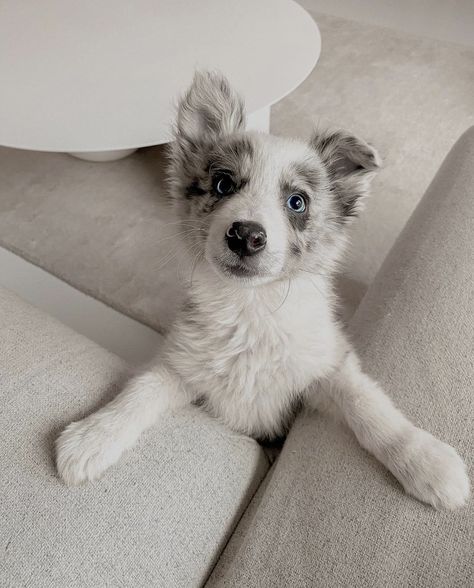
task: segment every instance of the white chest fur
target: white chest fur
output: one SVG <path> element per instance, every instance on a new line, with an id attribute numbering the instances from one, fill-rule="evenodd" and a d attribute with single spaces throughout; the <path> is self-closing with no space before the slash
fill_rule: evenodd
<path id="1" fill-rule="evenodd" d="M 178 318 L 168 339 L 167 359 L 195 395 L 203 399 L 208 410 L 223 420 L 233 429 L 255 436 L 273 436 L 282 432 L 285 419 L 293 404 L 314 380 L 327 374 L 336 361 L 336 331 L 324 283 L 317 284 L 313 278 L 300 278 L 291 282 L 253 289 L 236 289 L 218 282 L 215 289 L 197 284 L 192 288 L 188 304 Z"/>

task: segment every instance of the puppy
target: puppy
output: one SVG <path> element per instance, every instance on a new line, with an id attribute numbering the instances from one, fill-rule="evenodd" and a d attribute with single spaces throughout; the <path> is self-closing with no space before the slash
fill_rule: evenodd
<path id="1" fill-rule="evenodd" d="M 357 357 L 334 316 L 332 277 L 343 254 L 348 224 L 357 214 L 380 162 L 376 151 L 362 140 L 343 131 L 317 132 L 308 143 L 244 130 L 244 104 L 222 76 L 212 73 L 198 73 L 179 106 L 174 140 L 170 148 L 170 194 L 194 260 L 193 278 L 186 301 L 166 338 L 164 349 L 153 365 L 132 380 L 113 401 L 84 420 L 70 424 L 57 440 L 57 467 L 65 483 L 73 485 L 97 478 L 136 442 L 141 433 L 166 412 L 197 402 L 234 430 L 259 439 L 270 439 L 284 433 L 296 405 L 329 409 L 339 415 L 353 431 L 360 444 L 384 464 L 411 495 L 438 508 L 460 507 L 470 494 L 465 465 L 454 449 L 413 425 L 392 403 L 377 383 L 362 371 Z"/>

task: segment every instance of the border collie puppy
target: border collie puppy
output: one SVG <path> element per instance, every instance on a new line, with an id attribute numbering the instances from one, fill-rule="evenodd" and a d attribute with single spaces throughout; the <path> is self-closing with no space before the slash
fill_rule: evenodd
<path id="1" fill-rule="evenodd" d="M 298 404 L 338 414 L 352 430 L 361 445 L 383 463 L 411 495 L 438 508 L 460 507 L 469 496 L 469 482 L 464 463 L 453 448 L 413 425 L 390 401 L 378 384 L 362 371 L 359 361 L 335 317 L 332 277 L 343 254 L 349 222 L 356 216 L 380 162 L 376 151 L 364 141 L 344 131 L 316 132 L 309 142 L 245 131 L 244 104 L 223 76 L 213 73 L 198 73 L 179 105 L 174 140 L 170 148 L 170 192 L 188 249 L 193 253 L 193 276 L 186 300 L 166 338 L 161 354 L 151 366 L 132 379 L 114 400 L 84 420 L 70 424 L 57 439 L 57 467 L 65 483 L 73 485 L 97 478 L 135 444 L 142 432 L 156 422 L 164 412 L 196 403 L 234 430 L 259 439 L 271 439 L 284 433 Z"/>

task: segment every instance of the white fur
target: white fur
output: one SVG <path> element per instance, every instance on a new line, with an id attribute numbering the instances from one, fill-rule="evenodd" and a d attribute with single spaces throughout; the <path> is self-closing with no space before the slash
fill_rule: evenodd
<path id="1" fill-rule="evenodd" d="M 361 445 L 381 461 L 400 481 L 408 493 L 436 507 L 452 508 L 463 505 L 469 494 L 469 482 L 464 464 L 454 449 L 414 426 L 401 413 L 373 380 L 363 373 L 355 354 L 334 317 L 331 277 L 345 237 L 335 229 L 312 247 L 308 258 L 318 263 L 309 266 L 291 257 L 289 244 L 297 232 L 291 229 L 279 193 L 282 170 L 287 171 L 292 161 L 309 161 L 314 156 L 314 166 L 322 163 L 304 143 L 252 135 L 256 161 L 253 179 L 238 194 L 224 201 L 199 227 L 194 245 L 198 250 L 189 297 L 190 304 L 182 309 L 166 339 L 165 350 L 154 366 L 132 380 L 111 403 L 85 419 L 68 426 L 57 440 L 57 468 L 65 482 L 72 485 L 97 478 L 135 444 L 140 434 L 167 411 L 200 400 L 206 410 L 235 430 L 259 438 L 282 434 L 293 403 L 300 399 L 315 408 L 332 406 L 353 431 Z M 233 254 L 226 248 L 224 236 L 232 221 L 250 218 L 264 224 L 268 235 L 267 247 L 254 263 L 260 274 L 251 280 L 227 276 L 223 268 Z M 179 132 L 193 134 L 203 132 L 202 126 L 211 115 L 214 132 L 220 104 L 226 121 L 221 132 L 230 133 L 242 116 L 236 114 L 236 99 L 225 85 L 203 92 L 206 99 L 224 88 L 225 95 L 216 100 L 212 112 L 197 123 L 191 107 L 202 108 L 194 91 L 202 91 L 204 81 L 200 81 L 188 94 Z M 330 214 L 334 193 L 327 190 L 326 168 L 322 168 L 322 187 L 313 205 L 314 223 L 321 223 Z M 364 184 L 363 171 L 357 170 L 336 179 L 346 204 L 352 205 L 348 186 Z M 354 161 L 377 160 L 370 147 L 346 134 L 343 139 L 355 152 Z M 338 137 L 331 143 L 322 141 L 329 164 L 341 159 L 328 160 L 328 144 L 337 153 Z M 186 141 L 178 136 L 179 158 L 185 153 Z M 200 210 L 192 220 L 195 224 L 204 218 Z M 175 161 L 174 173 L 179 174 L 179 164 Z M 318 271 L 324 258 L 324 271 Z M 317 238 L 322 229 L 313 231 Z M 179 183 L 175 177 L 175 193 Z"/>

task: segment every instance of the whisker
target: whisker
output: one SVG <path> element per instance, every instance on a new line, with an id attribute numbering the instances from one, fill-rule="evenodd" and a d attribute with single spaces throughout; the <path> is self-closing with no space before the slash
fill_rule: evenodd
<path id="1" fill-rule="evenodd" d="M 193 221 L 184 220 L 179 221 L 168 222 L 164 222 L 164 227 L 176 225 L 187 226 L 188 226 L 196 228 L 200 230 L 204 230 L 197 222 Z"/>
<path id="2" fill-rule="evenodd" d="M 194 259 L 194 263 L 191 270 L 190 281 L 190 285 L 189 283 L 190 289 L 192 286 L 194 273 L 200 260 L 200 257 L 204 257 L 202 255 L 202 253 L 199 253 L 195 255 Z"/>
<path id="3" fill-rule="evenodd" d="M 198 233 L 200 231 L 197 229 L 187 229 L 187 230 L 170 235 L 162 238 L 155 242 L 154 241 L 154 245 L 156 245 L 164 241 L 168 240 L 184 235 L 190 235 L 194 233 Z"/>
<path id="4" fill-rule="evenodd" d="M 181 254 L 178 259 L 178 263 L 176 269 L 179 282 L 180 281 L 186 281 L 186 276 L 184 275 L 184 271 L 189 269 L 187 262 L 190 256 L 192 260 L 190 280 L 188 287 L 192 287 L 192 280 L 193 274 L 201 258 L 204 259 L 202 252 L 199 251 L 196 253 L 193 245 L 189 245 L 189 246 L 185 248 L 178 251 L 177 255 Z"/>
<path id="5" fill-rule="evenodd" d="M 152 268 L 154 271 L 158 271 L 164 267 L 180 253 L 178 252 L 172 252 L 166 256 L 159 261 L 163 261 L 159 265 Z"/>
<path id="6" fill-rule="evenodd" d="M 188 248 L 184 249 L 182 247 L 182 243 L 179 243 L 177 247 L 172 250 L 167 252 L 163 257 L 157 260 L 158 265 L 153 265 L 152 268 L 155 272 L 161 269 L 171 261 L 177 257 L 181 254 L 190 253 L 192 246 Z"/>
<path id="7" fill-rule="evenodd" d="M 277 312 L 285 303 L 288 298 L 290 290 L 291 284 L 291 278 L 288 278 L 288 285 L 285 296 L 280 304 L 277 308 L 270 312 L 270 314 L 273 314 Z"/>

